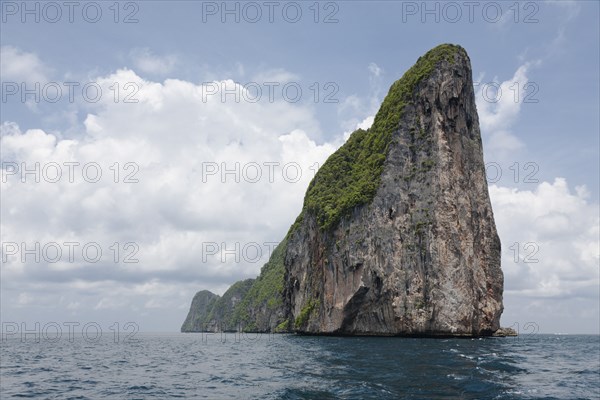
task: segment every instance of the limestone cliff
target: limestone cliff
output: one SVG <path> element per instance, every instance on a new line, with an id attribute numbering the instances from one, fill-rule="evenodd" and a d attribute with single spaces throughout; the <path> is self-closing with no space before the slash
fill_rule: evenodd
<path id="1" fill-rule="evenodd" d="M 288 318 L 283 301 L 284 277 L 284 255 L 287 241 L 283 240 L 274 250 L 268 262 L 264 265 L 258 278 L 237 282 L 228 289 L 222 297 L 205 290 L 199 292 L 195 295 L 187 317 L 181 328 L 181 332 L 195 332 L 240 331 L 261 332 L 288 331 L 286 322 Z"/>
<path id="2" fill-rule="evenodd" d="M 207 290 L 203 290 L 198 292 L 197 292 L 192 301 L 189 312 L 182 326 L 181 331 L 183 332 L 204 331 L 208 329 L 206 319 L 211 312 L 214 305 L 219 298 L 219 296 Z"/>
<path id="3" fill-rule="evenodd" d="M 199 292 L 195 295 L 187 317 L 182 326 L 181 332 L 206 331 L 212 332 L 223 331 L 233 331 L 237 330 L 237 322 L 234 316 L 234 311 L 239 303 L 245 298 L 247 293 L 254 281 L 253 279 L 246 280 L 237 282 L 233 285 L 224 293 L 222 297 L 205 290 Z"/>
<path id="4" fill-rule="evenodd" d="M 498 329 L 502 306 L 503 275 L 500 266 L 500 243 L 494 223 L 485 174 L 481 139 L 473 89 L 470 61 L 463 48 L 452 45 L 441 45 L 428 52 L 391 87 L 370 129 L 355 131 L 343 146 L 328 158 L 307 189 L 302 212 L 254 285 L 271 272 L 270 298 L 256 301 L 258 290 L 250 290 L 235 312 L 238 320 L 257 331 L 289 330 L 310 334 L 471 336 L 490 335 Z"/>

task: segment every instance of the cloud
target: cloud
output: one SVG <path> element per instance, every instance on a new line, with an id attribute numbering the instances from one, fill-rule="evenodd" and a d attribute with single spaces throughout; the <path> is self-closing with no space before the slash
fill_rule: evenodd
<path id="1" fill-rule="evenodd" d="M 357 129 L 361 129 L 365 130 L 369 129 L 372 125 L 374 121 L 375 116 L 373 115 L 367 117 L 357 125 Z"/>
<path id="2" fill-rule="evenodd" d="M 502 243 L 502 263 L 505 276 L 505 296 L 521 296 L 531 298 L 567 298 L 580 297 L 590 299 L 598 299 L 600 283 L 598 266 L 600 261 L 599 247 L 599 205 L 590 203 L 586 187 L 577 187 L 574 192 L 570 190 L 565 179 L 557 177 L 552 183 L 542 182 L 532 190 L 521 190 L 491 185 L 490 192 L 496 223 Z"/>
<path id="3" fill-rule="evenodd" d="M 560 15 L 560 19 L 556 24 L 556 33 L 554 37 L 546 47 L 546 53 L 550 56 L 559 56 L 563 54 L 565 50 L 569 45 L 569 41 L 567 39 L 567 29 L 572 22 L 578 17 L 581 11 L 581 5 L 579 2 L 572 0 L 565 0 L 567 1 L 546 2 L 549 6 L 557 8 L 559 12 L 556 14 Z"/>
<path id="4" fill-rule="evenodd" d="M 382 71 L 382 70 L 376 63 L 372 62 L 371 62 L 368 67 L 369 71 L 373 77 L 378 77 L 381 75 Z"/>
<path id="5" fill-rule="evenodd" d="M 387 93 L 383 93 L 382 80 L 384 70 L 372 61 L 367 67 L 369 86 L 369 93 L 365 96 L 360 96 L 353 94 L 347 96 L 338 104 L 338 117 L 342 120 L 341 125 L 345 132 L 344 136 L 347 138 L 352 132 L 358 128 L 366 129 L 372 125 L 372 119 L 377 112 L 384 97 Z"/>
<path id="6" fill-rule="evenodd" d="M 492 81 L 486 81 L 483 74 L 475 83 L 476 95 L 476 101 L 483 139 L 487 142 L 485 147 L 487 152 L 491 155 L 490 160 L 496 160 L 503 159 L 524 148 L 524 143 L 512 131 L 514 125 L 518 120 L 528 87 L 528 73 L 531 67 L 538 64 L 536 62 L 526 62 L 517 69 L 512 78 L 500 83 L 495 77 Z"/>
<path id="7" fill-rule="evenodd" d="M 531 333 L 534 328 L 543 333 L 563 332 L 578 333 L 597 333 L 600 309 L 599 246 L 600 239 L 599 220 L 599 204 L 591 202 L 586 188 L 581 186 L 570 189 L 565 179 L 557 178 L 552 182 L 542 182 L 530 190 L 520 190 L 492 185 L 490 189 L 496 223 L 502 243 L 502 267 L 505 279 L 503 326 L 512 326 L 524 333 Z"/>
<path id="8" fill-rule="evenodd" d="M 169 73 L 173 70 L 177 63 L 177 57 L 173 55 L 157 56 L 148 48 L 136 48 L 130 51 L 130 57 L 132 60 L 136 69 L 144 73 L 162 75 Z"/>
<path id="9" fill-rule="evenodd" d="M 3 311 L 27 306 L 36 307 L 44 303 L 76 313 L 124 313 L 148 309 L 179 309 L 190 300 L 196 290 L 205 288 L 221 293 L 235 280 L 256 276 L 276 243 L 281 239 L 301 209 L 304 192 L 316 169 L 341 143 L 341 136 L 329 143 L 317 143 L 309 137 L 320 129 L 311 108 L 277 99 L 273 102 L 222 101 L 219 95 L 206 96 L 206 86 L 175 79 L 158 82 L 143 79 L 133 71 L 125 69 L 94 80 L 110 93 L 110 85 L 135 84 L 137 103 L 114 102 L 112 96 L 102 97 L 97 103 L 83 105 L 90 111 L 85 119 L 83 131 L 64 140 L 60 133 L 37 129 L 21 130 L 15 122 L 3 122 L 0 131 L 0 159 L 34 171 L 37 162 L 39 184 L 33 171 L 22 183 L 21 174 L 2 164 L 2 243 L 26 243 L 30 250 L 39 242 L 40 253 L 61 249 L 64 258 L 56 263 L 28 256 L 24 264 L 19 257 L 9 257 L 2 269 Z M 85 259 L 82 246 L 97 243 L 103 256 L 93 263 Z M 73 260 L 66 260 L 67 242 L 79 242 Z M 101 172 L 99 182 L 89 182 L 90 175 L 95 176 L 96 167 L 84 172 L 85 165 L 97 165 Z M 63 176 L 56 184 L 46 178 L 56 176 L 56 164 Z M 69 170 L 66 163 L 78 163 L 73 168 L 73 182 L 69 182 Z M 139 262 L 124 263 L 125 256 L 131 256 Z M 138 183 L 123 182 L 130 174 Z M 223 80 L 215 83 L 236 85 L 233 81 Z"/>
<path id="10" fill-rule="evenodd" d="M 20 82 L 33 83 L 38 82 L 42 85 L 49 82 L 48 75 L 50 72 L 48 67 L 44 65 L 35 53 L 26 52 L 16 47 L 6 45 L 0 47 L 0 68 L 1 74 L 0 79 L 5 82 L 11 81 L 14 82 Z"/>

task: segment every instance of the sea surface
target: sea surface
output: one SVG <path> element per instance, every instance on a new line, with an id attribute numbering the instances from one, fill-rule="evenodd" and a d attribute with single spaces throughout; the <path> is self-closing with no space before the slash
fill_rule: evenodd
<path id="1" fill-rule="evenodd" d="M 317 337 L 286 335 L 197 334 L 137 334 L 132 338 L 104 336 L 96 342 L 76 336 L 53 341 L 13 337 L 2 339 L 0 357 L 0 398 L 82 399 L 319 399 L 600 399 L 600 336 L 543 335 L 535 334 L 511 338 L 462 339 L 433 339 L 346 337 Z"/>

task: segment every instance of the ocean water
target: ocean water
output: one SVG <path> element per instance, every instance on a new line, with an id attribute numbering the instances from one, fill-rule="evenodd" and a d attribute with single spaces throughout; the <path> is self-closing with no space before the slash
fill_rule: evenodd
<path id="1" fill-rule="evenodd" d="M 97 343 L 77 336 L 71 341 L 64 337 L 54 342 L 15 337 L 5 338 L 1 344 L 0 398 L 79 399 L 165 399 L 174 398 L 197 399 L 542 399 L 600 399 L 600 336 L 527 335 L 514 338 L 441 339 L 343 337 L 308 337 L 292 335 L 199 334 L 138 334 L 129 339 L 103 336 Z"/>

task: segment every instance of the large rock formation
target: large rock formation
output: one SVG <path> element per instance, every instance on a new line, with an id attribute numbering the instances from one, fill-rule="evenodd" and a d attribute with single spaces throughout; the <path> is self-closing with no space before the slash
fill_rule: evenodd
<path id="1" fill-rule="evenodd" d="M 393 84 L 379 111 L 371 128 L 354 132 L 345 144 L 328 158 L 308 187 L 302 212 L 245 297 L 234 309 L 231 321 L 255 331 L 293 331 L 312 334 L 470 336 L 491 335 L 498 329 L 502 306 L 503 275 L 500 266 L 500 246 L 488 193 L 469 57 L 460 46 L 441 45 L 428 52 L 399 80 Z M 271 290 L 259 299 L 260 282 Z"/>
<path id="2" fill-rule="evenodd" d="M 284 284 L 284 254 L 287 243 L 285 239 L 274 250 L 269 261 L 264 265 L 258 278 L 237 282 L 226 291 L 222 297 L 205 290 L 199 292 L 195 295 L 187 317 L 181 328 L 181 332 L 213 332 L 222 331 L 281 332 L 288 331 L 288 314 L 284 308 L 283 296 Z"/>
<path id="3" fill-rule="evenodd" d="M 254 281 L 253 279 L 246 280 L 237 282 L 228 289 L 221 297 L 209 291 L 205 290 L 198 292 L 193 298 L 189 313 L 182 327 L 182 331 L 209 331 L 213 332 L 222 331 L 233 331 L 237 330 L 237 325 L 234 316 L 234 311 L 239 303 L 243 301 Z"/>

